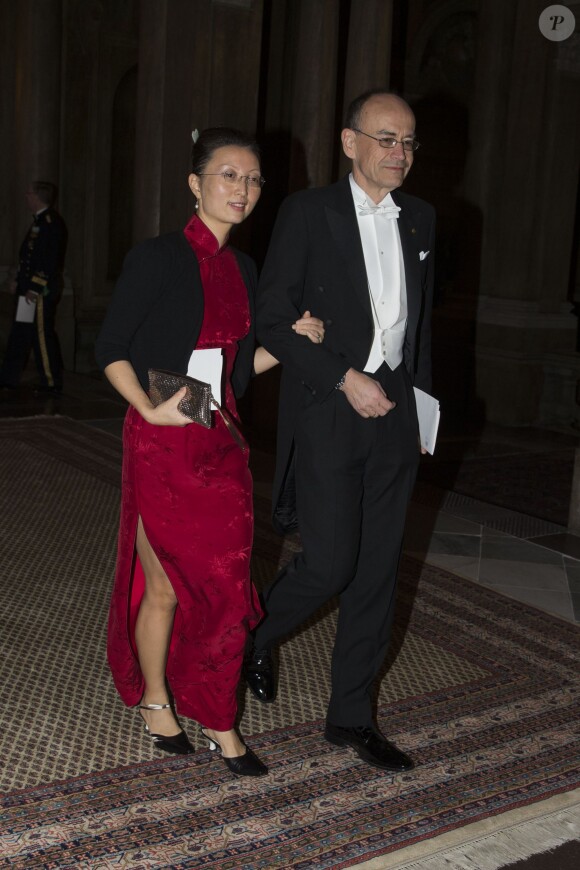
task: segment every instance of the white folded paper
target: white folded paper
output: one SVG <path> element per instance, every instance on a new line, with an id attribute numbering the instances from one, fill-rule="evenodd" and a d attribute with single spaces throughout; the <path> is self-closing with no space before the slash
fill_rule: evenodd
<path id="1" fill-rule="evenodd" d="M 417 410 L 421 446 L 427 450 L 430 454 L 434 453 L 440 417 L 440 405 L 438 400 L 414 386 L 414 388 Z"/>
<path id="2" fill-rule="evenodd" d="M 198 380 L 210 384 L 213 397 L 220 405 L 222 404 L 221 387 L 223 368 L 223 357 L 221 348 L 213 349 L 200 349 L 194 350 L 190 358 L 188 366 L 187 375 Z"/>
<path id="3" fill-rule="evenodd" d="M 16 315 L 15 319 L 17 322 L 30 323 L 34 321 L 36 309 L 36 303 L 28 301 L 25 296 L 19 296 L 18 299 Z"/>

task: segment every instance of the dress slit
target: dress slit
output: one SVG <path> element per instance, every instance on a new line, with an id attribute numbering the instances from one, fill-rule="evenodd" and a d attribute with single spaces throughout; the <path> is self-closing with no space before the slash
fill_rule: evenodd
<path id="1" fill-rule="evenodd" d="M 248 465 L 248 450 L 242 450 L 217 414 L 209 430 L 192 422 L 184 427 L 151 425 L 132 406 L 127 412 L 123 433 L 123 468 L 121 513 L 116 574 L 109 617 L 108 657 L 115 684 L 126 705 L 137 705 L 145 689 L 135 642 L 135 626 L 146 579 L 136 550 L 137 523 L 141 516 L 145 534 L 175 592 L 177 601 L 166 666 L 166 675 L 177 712 L 216 730 L 229 730 L 234 725 L 237 708 L 236 695 L 247 636 L 262 616 L 258 597 L 250 579 L 250 560 L 253 535 L 252 480 Z M 234 420 L 238 420 L 231 379 L 239 344 L 250 328 L 248 296 L 232 251 L 222 249 L 197 217 L 192 222 L 203 250 L 197 250 L 204 291 L 204 321 L 195 348 L 221 348 L 224 360 L 224 392 L 222 403 Z"/>

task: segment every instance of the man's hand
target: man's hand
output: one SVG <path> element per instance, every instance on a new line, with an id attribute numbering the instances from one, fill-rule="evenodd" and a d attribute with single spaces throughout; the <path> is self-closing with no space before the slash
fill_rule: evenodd
<path id="1" fill-rule="evenodd" d="M 350 368 L 346 374 L 344 385 L 341 389 L 349 402 L 356 412 L 364 418 L 375 418 L 379 416 L 384 416 L 395 407 L 396 403 L 391 402 L 381 386 L 377 381 L 365 374 Z"/>
<path id="2" fill-rule="evenodd" d="M 33 291 L 27 291 L 25 295 L 28 304 L 35 304 L 37 300 L 39 294 L 38 294 Z"/>

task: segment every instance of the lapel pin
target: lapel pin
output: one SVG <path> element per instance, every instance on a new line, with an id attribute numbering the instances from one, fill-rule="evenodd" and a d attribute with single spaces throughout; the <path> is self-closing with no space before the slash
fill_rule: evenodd
<path id="1" fill-rule="evenodd" d="M 411 232 L 412 234 L 416 234 L 416 230 L 413 226 L 413 228 L 411 228 Z"/>

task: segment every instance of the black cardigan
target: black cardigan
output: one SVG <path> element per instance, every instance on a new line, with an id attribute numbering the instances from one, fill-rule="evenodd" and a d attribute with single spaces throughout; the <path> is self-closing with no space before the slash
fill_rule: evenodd
<path id="1" fill-rule="evenodd" d="M 174 232 L 140 243 L 128 253 L 96 343 L 95 354 L 98 365 L 103 369 L 114 361 L 127 360 L 131 363 L 143 388 L 149 390 L 148 368 L 159 368 L 186 374 L 190 356 L 196 345 L 203 321 L 204 302 L 198 261 L 183 232 Z M 232 385 L 237 398 L 244 393 L 252 373 L 255 344 L 255 314 L 254 303 L 257 280 L 257 272 L 254 262 L 245 254 L 233 249 L 248 292 L 251 325 L 248 335 L 240 341 L 232 377 Z"/>

